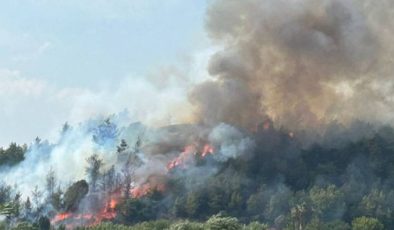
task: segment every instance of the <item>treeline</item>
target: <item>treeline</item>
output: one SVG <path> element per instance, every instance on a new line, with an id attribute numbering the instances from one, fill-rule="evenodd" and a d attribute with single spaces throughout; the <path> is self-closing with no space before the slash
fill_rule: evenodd
<path id="1" fill-rule="evenodd" d="M 267 230 L 272 229 L 267 224 L 263 224 L 256 221 L 246 224 L 240 223 L 237 218 L 231 217 L 226 217 L 218 215 L 214 215 L 204 222 L 191 222 L 186 220 L 178 221 L 161 220 L 145 222 L 131 226 L 118 225 L 110 223 L 104 223 L 97 226 L 85 228 L 78 228 L 78 230 L 107 230 L 111 229 L 116 230 Z M 348 229 L 355 230 L 383 230 L 384 228 L 382 224 L 377 219 L 368 217 L 360 217 L 353 220 L 351 224 L 344 223 L 340 221 L 336 221 L 329 223 L 323 223 L 316 221 L 310 223 L 302 229 L 309 230 L 344 230 Z M 284 228 L 288 230 L 292 228 Z"/>
<path id="2" fill-rule="evenodd" d="M 256 221 L 246 224 L 240 223 L 238 219 L 234 217 L 226 217 L 219 215 L 214 215 L 204 222 L 196 222 L 185 220 L 157 220 L 144 222 L 129 226 L 107 222 L 91 227 L 77 227 L 76 230 L 267 230 L 272 229 L 267 224 L 263 224 Z M 328 223 L 323 223 L 318 221 L 314 221 L 305 226 L 304 230 L 317 230 L 315 229 L 324 230 L 383 230 L 384 228 L 382 224 L 377 219 L 369 217 L 358 217 L 349 224 L 340 221 L 336 221 Z M 49 221 L 41 218 L 37 223 L 32 224 L 27 222 L 19 224 L 10 230 L 51 230 L 49 229 L 58 230 L 65 230 L 66 226 L 51 227 Z M 5 225 L 0 225 L 0 230 L 5 230 L 7 229 Z M 288 230 L 292 228 L 284 228 Z"/>
<path id="3" fill-rule="evenodd" d="M 394 229 L 394 130 L 388 126 L 381 129 L 374 135 L 353 142 L 349 141 L 343 144 L 334 144 L 322 143 L 303 148 L 296 139 L 284 132 L 271 129 L 262 131 L 254 136 L 257 146 L 252 154 L 218 164 L 212 159 L 208 158 L 198 162 L 198 167 L 216 164 L 218 171 L 205 179 L 204 170 L 193 174 L 182 168 L 175 170 L 170 178 L 168 190 L 163 193 L 156 191 L 141 199 L 129 199 L 117 206 L 118 213 L 115 223 L 132 224 L 161 218 L 178 219 L 205 220 L 218 213 L 235 217 L 242 223 L 257 221 L 276 229 L 315 229 L 323 229 L 328 225 L 327 229 L 348 229 L 363 221 L 376 223 L 377 229 Z M 370 227 L 365 228 L 352 227 L 353 229 L 376 229 Z"/>
<path id="4" fill-rule="evenodd" d="M 394 130 L 390 127 L 381 128 L 373 134 L 356 140 L 349 140 L 344 136 L 338 135 L 308 146 L 301 144 L 296 134 L 273 129 L 271 125 L 269 129 L 261 128 L 255 133 L 249 134 L 256 146 L 251 152 L 221 163 L 212 155 L 202 159 L 196 154 L 196 166 L 192 168 L 180 167 L 171 170 L 165 179 L 165 189 L 152 188 L 148 194 L 135 199 L 128 193 L 135 179 L 135 169 L 142 165 L 137 156 L 143 143 L 141 139 L 130 145 L 125 140 L 121 141 L 116 151 L 122 166 L 120 172 L 111 167 L 107 170 L 103 170 L 104 161 L 94 154 L 87 159 L 86 179 L 72 184 L 64 192 L 57 187 L 52 172 L 48 173 L 45 199 L 37 188 L 31 200 L 21 201 L 20 195 L 7 186 L 0 186 L 0 203 L 7 214 L 7 224 L 18 219 L 16 224 L 6 225 L 18 227 L 22 223 L 25 229 L 44 229 L 49 228 L 47 216 L 52 217 L 57 212 L 78 212 L 79 204 L 85 200 L 94 200 L 112 193 L 115 189 L 120 189 L 120 199 L 115 208 L 116 216 L 111 222 L 85 229 L 248 229 L 323 230 L 327 229 L 347 230 L 394 229 Z M 52 208 L 50 212 L 45 211 L 49 204 Z"/>

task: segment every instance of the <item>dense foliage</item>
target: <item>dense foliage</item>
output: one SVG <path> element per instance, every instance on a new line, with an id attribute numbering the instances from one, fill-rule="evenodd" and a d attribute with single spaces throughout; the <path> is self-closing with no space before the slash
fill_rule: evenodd
<path id="1" fill-rule="evenodd" d="M 12 166 L 24 160 L 26 149 L 27 151 L 27 147 L 25 146 L 20 146 L 15 143 L 11 143 L 8 148 L 4 149 L 5 148 L 0 148 L 0 167 L 3 166 Z"/>

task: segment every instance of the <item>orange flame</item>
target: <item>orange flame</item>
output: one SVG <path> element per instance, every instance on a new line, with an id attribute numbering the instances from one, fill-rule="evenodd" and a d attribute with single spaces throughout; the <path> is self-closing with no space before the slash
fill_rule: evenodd
<path id="1" fill-rule="evenodd" d="M 166 190 L 165 177 L 164 177 L 161 175 L 151 175 L 145 183 L 130 190 L 130 193 L 133 198 L 139 198 L 143 197 L 147 195 L 151 192 L 156 190 L 157 191 L 163 192 Z"/>
<path id="2" fill-rule="evenodd" d="M 189 145 L 184 148 L 184 149 L 180 154 L 180 155 L 173 160 L 168 163 L 167 165 L 167 169 L 168 171 L 176 167 L 181 166 L 183 167 L 187 161 L 191 160 L 192 157 L 195 153 L 196 155 L 196 147 L 193 145 Z"/>
<path id="3" fill-rule="evenodd" d="M 151 188 L 149 184 L 143 184 L 142 186 L 136 187 L 131 189 L 130 193 L 133 198 L 140 198 L 148 194 L 151 190 Z"/>
<path id="4" fill-rule="evenodd" d="M 53 223 L 57 223 L 65 220 L 70 218 L 72 215 L 72 213 L 65 212 L 67 213 L 60 213 L 55 216 L 52 220 Z"/>
<path id="5" fill-rule="evenodd" d="M 110 201 L 110 205 L 108 206 L 112 209 L 116 209 L 115 208 L 118 202 L 116 201 L 118 200 L 112 199 Z"/>
<path id="6" fill-rule="evenodd" d="M 105 220 L 110 220 L 116 218 L 116 212 L 115 208 L 119 201 L 120 195 L 120 191 L 114 191 L 107 199 L 103 206 L 99 211 L 94 213 L 80 214 L 68 212 L 59 213 L 50 221 L 53 225 L 65 223 L 67 229 L 72 229 L 76 227 L 76 223 L 80 224 L 83 219 L 83 225 L 88 226 L 93 226 L 98 224 Z M 209 144 L 205 144 L 202 148 L 198 148 L 195 144 L 184 146 L 184 150 L 179 155 L 179 156 L 172 160 L 167 165 L 167 170 L 169 171 L 177 167 L 181 167 L 185 168 L 188 163 L 193 160 L 193 157 L 198 154 L 203 158 L 211 154 L 214 154 L 215 150 L 213 146 Z M 163 175 L 159 176 L 156 175 L 149 178 L 147 182 L 130 190 L 130 194 L 132 198 L 141 198 L 147 195 L 152 191 L 156 190 L 162 192 L 166 191 L 166 185 L 163 181 Z"/>
<path id="7" fill-rule="evenodd" d="M 97 212 L 93 213 L 86 213 L 82 214 L 74 213 L 69 212 L 59 213 L 51 220 L 51 224 L 56 225 L 61 223 L 65 223 L 66 229 L 74 229 L 77 225 L 76 223 L 80 224 L 82 220 L 84 225 L 88 226 L 92 226 L 96 225 L 100 223 L 104 220 L 110 220 L 116 218 L 116 213 L 115 208 L 118 203 L 117 196 L 119 195 L 111 194 L 116 196 L 111 198 L 107 201 L 107 205 L 101 209 Z"/>
<path id="8" fill-rule="evenodd" d="M 179 156 L 172 160 L 167 164 L 167 170 L 170 171 L 176 167 L 180 167 L 185 168 L 187 163 L 192 160 L 192 157 L 197 154 L 201 154 L 199 155 L 203 158 L 210 154 L 214 154 L 215 150 L 213 146 L 209 144 L 205 144 L 202 149 L 200 147 L 200 151 L 198 151 L 196 145 L 188 145 L 183 149 L 185 150 L 181 152 Z"/>
<path id="9" fill-rule="evenodd" d="M 214 152 L 214 147 L 208 144 L 205 144 L 203 150 L 202 154 L 201 155 L 203 158 L 207 156 L 209 154 L 213 154 Z"/>

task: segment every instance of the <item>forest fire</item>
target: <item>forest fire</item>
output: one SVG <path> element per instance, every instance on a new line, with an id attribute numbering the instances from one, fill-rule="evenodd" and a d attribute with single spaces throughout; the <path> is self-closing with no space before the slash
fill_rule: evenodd
<path id="1" fill-rule="evenodd" d="M 52 220 L 51 222 L 54 223 L 58 223 L 70 218 L 73 214 L 71 213 L 65 212 L 67 213 L 60 213 L 55 216 Z"/>
<path id="2" fill-rule="evenodd" d="M 180 154 L 180 155 L 171 161 L 167 164 L 167 170 L 169 171 L 177 167 L 179 167 L 185 169 L 187 164 L 192 161 L 194 156 L 199 155 L 203 158 L 210 154 L 214 154 L 214 147 L 209 144 L 205 144 L 202 149 L 198 149 L 197 146 L 192 144 L 193 145 L 187 145 L 184 149 Z"/>
<path id="3" fill-rule="evenodd" d="M 131 196 L 134 198 L 140 198 L 144 196 L 149 193 L 152 189 L 150 185 L 151 184 L 144 184 L 141 186 L 139 186 L 135 188 L 132 188 L 130 191 Z"/>
<path id="4" fill-rule="evenodd" d="M 165 192 L 166 190 L 166 177 L 162 175 L 151 175 L 144 184 L 141 185 L 131 189 L 130 192 L 131 197 L 136 199 L 141 198 L 147 195 L 153 191 Z"/>
<path id="5" fill-rule="evenodd" d="M 115 209 L 116 206 L 118 202 L 116 201 L 118 200 L 112 199 L 111 199 L 109 204 L 109 208 L 114 209 Z"/>
<path id="6" fill-rule="evenodd" d="M 96 211 L 92 211 L 89 213 L 83 213 L 63 212 L 56 215 L 50 222 L 55 225 L 64 224 L 69 229 L 71 229 L 78 225 L 91 226 L 99 224 L 104 220 L 113 220 L 116 216 L 116 211 L 115 209 L 121 198 L 121 190 L 122 184 L 120 187 L 114 191 L 107 197 L 105 202 L 101 206 L 103 207 Z M 188 164 L 192 163 L 196 155 L 204 158 L 211 154 L 214 154 L 215 150 L 213 146 L 209 144 L 199 145 L 195 144 L 191 144 L 184 147 L 184 149 L 179 156 L 172 160 L 167 165 L 168 172 L 177 167 L 181 167 L 182 169 L 186 169 Z M 142 198 L 154 191 L 165 192 L 166 190 L 166 175 L 150 175 L 145 183 L 131 188 L 129 194 L 131 198 L 138 199 Z"/>
<path id="7" fill-rule="evenodd" d="M 130 193 L 132 198 L 141 198 L 147 195 L 151 192 L 153 191 L 157 191 L 164 192 L 166 187 L 164 184 L 154 185 L 152 185 L 148 183 L 146 183 L 141 186 L 131 189 Z"/>
<path id="8" fill-rule="evenodd" d="M 63 224 L 65 225 L 67 229 L 72 229 L 76 224 L 74 223 L 80 222 L 87 223 L 87 225 L 92 225 L 93 223 L 97 223 L 102 220 L 96 220 L 96 218 L 91 214 L 76 214 L 69 212 L 65 212 L 67 213 L 62 213 L 58 214 L 51 220 L 51 224 L 55 225 L 59 224 Z"/>
<path id="9" fill-rule="evenodd" d="M 121 194 L 119 189 L 117 189 L 105 199 L 105 202 L 101 206 L 101 208 L 95 211 L 90 211 L 85 213 L 75 212 L 77 213 L 69 212 L 65 212 L 59 213 L 52 218 L 51 223 L 55 225 L 61 224 L 65 225 L 67 229 L 72 229 L 77 226 L 82 225 L 88 226 L 92 226 L 96 225 L 100 223 L 104 220 L 113 220 L 116 216 L 116 211 L 115 209 L 117 204 L 119 203 L 120 195 Z"/>
<path id="10" fill-rule="evenodd" d="M 118 202 L 114 199 L 113 198 L 110 202 L 110 206 L 108 207 L 103 208 L 98 214 L 95 219 L 98 221 L 93 224 L 97 224 L 99 223 L 103 220 L 110 220 L 115 218 L 116 216 L 115 208 Z"/>
<path id="11" fill-rule="evenodd" d="M 203 158 L 210 154 L 213 154 L 214 152 L 214 147 L 208 144 L 204 145 L 203 151 L 201 155 Z"/>
<path id="12" fill-rule="evenodd" d="M 118 202 L 116 199 L 111 199 L 108 206 L 104 207 L 96 213 L 76 213 L 66 212 L 57 214 L 51 221 L 52 224 L 56 225 L 60 224 L 64 224 L 65 225 L 67 229 L 71 229 L 78 225 L 82 224 L 86 226 L 91 226 L 96 225 L 100 223 L 104 220 L 111 220 L 115 218 L 116 217 L 116 213 L 115 208 Z"/>
<path id="13" fill-rule="evenodd" d="M 168 163 L 167 166 L 167 170 L 170 170 L 176 167 L 185 167 L 186 162 L 191 160 L 193 155 L 197 154 L 196 153 L 196 149 L 194 145 L 189 145 L 184 148 L 184 149 L 180 154 L 180 155 L 173 160 Z"/>

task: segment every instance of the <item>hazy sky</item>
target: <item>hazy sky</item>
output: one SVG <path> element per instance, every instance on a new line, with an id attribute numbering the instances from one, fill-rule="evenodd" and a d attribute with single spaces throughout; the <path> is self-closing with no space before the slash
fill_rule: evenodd
<path id="1" fill-rule="evenodd" d="M 61 128 L 61 124 L 68 120 L 79 121 L 91 114 L 116 112 L 125 108 L 136 107 L 136 97 L 142 96 L 146 93 L 154 94 L 154 90 L 130 93 L 134 87 L 145 87 L 145 76 L 158 75 L 165 78 L 176 72 L 171 66 L 187 66 L 188 61 L 195 53 L 208 47 L 204 31 L 204 21 L 206 0 L 119 0 L 115 1 L 105 0 L 5 0 L 0 3 L 0 145 L 8 145 L 9 142 L 28 143 L 36 136 L 48 138 Z M 162 92 L 170 98 L 178 92 Z"/>

